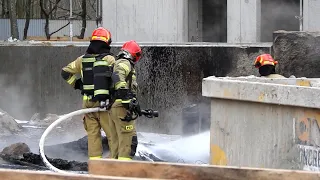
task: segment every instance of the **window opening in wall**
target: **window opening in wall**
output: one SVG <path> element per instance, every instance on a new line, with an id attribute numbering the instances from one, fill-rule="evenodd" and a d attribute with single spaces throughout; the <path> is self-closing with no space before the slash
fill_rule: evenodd
<path id="1" fill-rule="evenodd" d="M 295 31 L 299 31 L 300 27 L 300 22 L 298 17 L 300 16 L 300 0 L 261 0 L 261 41 L 264 42 L 272 42 L 273 40 L 273 32 L 278 30 Z"/>
<path id="2" fill-rule="evenodd" d="M 227 0 L 202 0 L 202 29 L 203 41 L 206 42 L 227 42 Z"/>

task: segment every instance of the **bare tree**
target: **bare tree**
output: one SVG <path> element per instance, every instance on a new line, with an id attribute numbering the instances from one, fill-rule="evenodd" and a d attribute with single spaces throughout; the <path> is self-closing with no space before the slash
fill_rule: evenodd
<path id="1" fill-rule="evenodd" d="M 80 7 L 79 9 L 77 8 L 72 10 L 72 13 L 76 15 L 73 18 L 75 19 L 79 17 L 81 17 L 82 22 L 82 26 L 81 31 L 79 36 L 76 36 L 80 39 L 83 39 L 85 34 L 87 23 L 87 19 L 88 15 L 87 10 L 87 0 L 78 0 L 76 1 L 78 5 L 78 6 L 75 7 Z M 59 4 L 57 7 L 57 8 L 60 12 L 63 11 L 67 13 L 68 14 L 66 14 L 62 16 L 56 17 L 58 19 L 62 18 L 67 19 L 69 17 L 70 19 L 68 12 L 69 14 L 70 12 L 70 8 L 64 7 L 63 4 Z"/>
<path id="2" fill-rule="evenodd" d="M 12 38 L 20 39 L 19 38 L 19 34 L 17 21 L 16 12 L 16 0 L 9 0 L 9 14 L 10 20 L 11 34 Z"/>
<path id="3" fill-rule="evenodd" d="M 79 36 L 79 39 L 83 39 L 85 34 L 86 28 L 86 24 L 87 20 L 86 22 L 87 11 L 86 4 L 86 0 L 82 0 L 82 5 L 81 3 L 82 9 L 81 17 L 82 19 L 82 25 L 81 32 Z"/>
<path id="4" fill-rule="evenodd" d="M 31 10 L 31 8 L 32 0 L 27 0 L 26 9 L 26 16 L 25 14 L 26 18 L 24 30 L 23 40 L 27 39 L 28 30 L 30 22 Z"/>
<path id="5" fill-rule="evenodd" d="M 96 9 L 96 25 L 97 27 L 101 26 L 102 20 L 102 2 L 101 0 L 97 0 L 96 5 L 97 6 Z"/>
<path id="6" fill-rule="evenodd" d="M 68 23 L 57 30 L 51 33 L 49 31 L 49 18 L 50 16 L 57 7 L 59 3 L 62 0 L 56 0 L 53 6 L 52 6 L 48 11 L 44 5 L 44 0 L 40 0 L 40 5 L 41 11 L 44 16 L 45 20 L 45 32 L 47 40 L 50 40 L 50 37 L 55 33 L 59 31 L 70 24 L 70 22 L 68 22 Z"/>
<path id="7" fill-rule="evenodd" d="M 16 11 L 17 17 L 18 19 L 26 17 L 25 16 L 25 9 L 24 11 L 25 7 L 25 0 L 16 0 Z"/>
<path id="8" fill-rule="evenodd" d="M 7 18 L 8 16 L 8 11 L 6 7 L 7 7 L 8 0 L 1 0 L 1 18 Z"/>
<path id="9" fill-rule="evenodd" d="M 96 11 L 95 3 L 97 3 L 97 0 L 92 0 L 94 1 L 90 0 L 88 1 L 90 6 L 91 6 L 91 8 L 95 13 Z"/>

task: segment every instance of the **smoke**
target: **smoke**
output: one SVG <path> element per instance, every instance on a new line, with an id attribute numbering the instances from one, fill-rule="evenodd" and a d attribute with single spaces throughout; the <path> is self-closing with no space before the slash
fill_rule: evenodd
<path id="1" fill-rule="evenodd" d="M 31 98 L 34 90 L 31 85 L 33 80 L 28 70 L 17 73 L 15 72 L 5 74 L 1 74 L 0 77 L 0 108 L 7 112 L 16 119 L 23 120 L 28 120 L 35 111 L 36 107 L 36 104 L 31 104 L 34 102 Z"/>
<path id="2" fill-rule="evenodd" d="M 7 140 L 0 145 L 5 146 L 12 144 L 12 143 L 23 142 L 29 145 L 30 149 L 34 152 L 38 152 L 38 141 L 42 134 L 45 129 L 41 128 L 39 130 L 39 126 L 43 126 L 46 127 L 59 117 L 57 115 L 47 114 L 46 118 L 39 117 L 39 110 L 37 102 L 43 100 L 37 94 L 38 90 L 37 88 L 42 88 L 39 86 L 35 87 L 35 79 L 31 75 L 30 71 L 26 70 L 22 70 L 21 72 L 9 72 L 5 74 L 4 73 L 0 75 L 0 108 L 7 112 L 7 113 L 15 119 L 4 119 L 8 121 L 20 120 L 27 121 L 31 120 L 28 125 L 28 126 L 23 128 L 23 131 L 11 137 L 6 137 Z M 46 144 L 54 144 L 68 142 L 78 139 L 85 136 L 85 131 L 83 127 L 82 119 L 83 118 L 79 116 L 65 122 L 61 123 L 62 128 L 56 128 L 49 134 L 47 139 Z M 71 133 L 68 129 L 74 129 Z M 30 127 L 30 126 L 34 126 L 36 128 Z M 4 147 L 0 147 L 1 150 Z"/>

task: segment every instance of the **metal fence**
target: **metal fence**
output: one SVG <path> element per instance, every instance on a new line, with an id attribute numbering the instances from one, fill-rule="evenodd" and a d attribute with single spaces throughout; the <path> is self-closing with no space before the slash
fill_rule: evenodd
<path id="1" fill-rule="evenodd" d="M 28 36 L 40 36 L 45 37 L 44 27 L 45 25 L 45 19 L 31 19 L 28 31 Z M 9 19 L 0 19 L 0 40 L 7 40 L 10 36 L 11 35 L 10 30 L 10 23 Z M 68 20 L 50 20 L 49 23 L 49 32 L 53 32 L 60 28 L 68 23 Z M 96 28 L 96 24 L 95 21 L 90 20 L 92 21 L 87 20 L 87 26 L 85 34 L 85 37 L 89 37 L 91 36 L 91 32 Z M 73 36 L 76 36 L 80 34 L 82 24 L 81 20 L 74 20 L 73 23 Z M 23 38 L 23 34 L 25 22 L 25 19 L 18 19 L 19 38 L 21 39 Z M 67 26 L 55 34 L 51 36 L 54 37 L 69 36 L 69 26 Z"/>

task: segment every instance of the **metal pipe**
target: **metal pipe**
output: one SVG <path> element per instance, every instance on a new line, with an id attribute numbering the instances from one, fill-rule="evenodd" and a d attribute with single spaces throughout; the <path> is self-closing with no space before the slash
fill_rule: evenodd
<path id="1" fill-rule="evenodd" d="M 300 15 L 299 19 L 300 27 L 300 31 L 303 31 L 303 0 L 300 0 Z"/>
<path id="2" fill-rule="evenodd" d="M 70 26 L 70 40 L 72 43 L 73 39 L 73 21 L 72 17 L 73 13 L 72 4 L 72 0 L 70 0 L 70 17 L 69 18 L 70 24 L 69 28 Z"/>
<path id="3" fill-rule="evenodd" d="M 101 27 L 101 23 L 102 9 L 102 1 L 101 0 L 97 0 L 96 10 L 97 8 L 96 13 L 96 23 L 97 27 Z"/>

